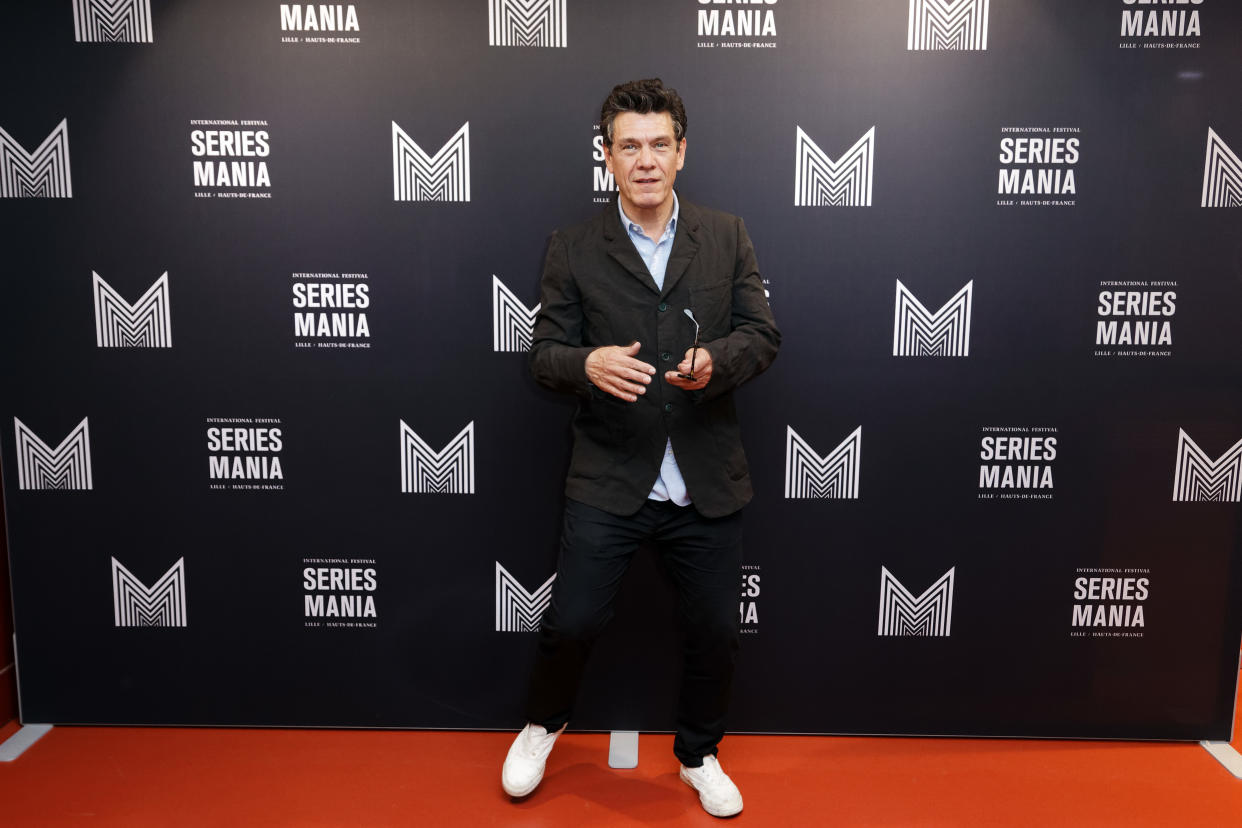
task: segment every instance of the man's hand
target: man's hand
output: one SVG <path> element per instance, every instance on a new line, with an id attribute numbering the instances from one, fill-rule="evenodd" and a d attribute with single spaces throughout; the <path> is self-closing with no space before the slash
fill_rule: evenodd
<path id="1" fill-rule="evenodd" d="M 608 346 L 597 348 L 587 356 L 585 367 L 588 380 L 603 391 L 626 401 L 635 402 L 638 396 L 645 393 L 646 387 L 655 371 L 653 366 L 635 358 L 640 350 L 640 343 L 636 341 L 627 346 Z"/>
<path id="2" fill-rule="evenodd" d="M 678 364 L 676 371 L 667 371 L 664 376 L 667 383 L 684 390 L 699 390 L 705 387 L 711 379 L 712 371 L 712 360 L 710 352 L 700 346 L 696 349 L 688 349 L 682 362 Z M 691 374 L 692 353 L 694 365 L 693 374 L 694 380 L 686 379 L 678 374 Z"/>

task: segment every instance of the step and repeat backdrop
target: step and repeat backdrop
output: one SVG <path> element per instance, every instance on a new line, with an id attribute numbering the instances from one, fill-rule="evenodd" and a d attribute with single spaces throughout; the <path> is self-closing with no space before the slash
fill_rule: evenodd
<path id="1" fill-rule="evenodd" d="M 737 598 L 744 637 L 731 721 L 733 731 L 1228 739 L 1242 622 L 1239 533 L 1242 490 L 1242 6 L 1222 0 L 440 0 L 305 4 L 245 0 L 59 0 L 8 10 L 0 42 L 0 225 L 3 241 L 1 445 L 23 720 L 37 722 L 477 728 L 517 728 L 538 625 L 554 572 L 573 402 L 535 387 L 525 364 L 548 233 L 613 206 L 596 120 L 603 96 L 620 81 L 658 75 L 684 95 L 689 118 L 681 197 L 744 217 L 785 342 L 775 366 L 737 394 L 757 495 L 746 511 L 746 560 Z M 653 554 L 637 559 L 589 672 L 574 727 L 671 729 L 679 663 L 675 597 Z"/>

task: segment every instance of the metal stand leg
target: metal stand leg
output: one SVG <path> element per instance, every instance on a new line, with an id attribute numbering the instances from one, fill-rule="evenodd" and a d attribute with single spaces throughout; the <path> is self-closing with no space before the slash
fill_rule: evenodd
<path id="1" fill-rule="evenodd" d="M 52 729 L 53 725 L 43 724 L 27 724 L 22 727 L 0 745 L 0 761 L 10 762 L 16 759 L 40 738 Z"/>
<path id="2" fill-rule="evenodd" d="M 610 736 L 609 759 L 609 766 L 618 769 L 631 769 L 637 767 L 638 757 L 638 731 L 612 731 Z"/>
<path id="3" fill-rule="evenodd" d="M 1242 779 L 1242 755 L 1227 742 L 1200 741 L 1201 745 L 1228 770 L 1237 778 Z"/>

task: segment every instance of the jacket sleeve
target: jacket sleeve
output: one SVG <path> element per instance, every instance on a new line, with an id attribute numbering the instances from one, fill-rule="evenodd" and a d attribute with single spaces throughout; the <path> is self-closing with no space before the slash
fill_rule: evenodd
<path id="1" fill-rule="evenodd" d="M 731 315 L 731 332 L 726 336 L 702 344 L 712 356 L 712 378 L 700 394 L 699 401 L 708 401 L 731 391 L 764 371 L 775 358 L 780 344 L 781 336 L 771 312 L 758 268 L 753 246 L 742 220 L 738 217 L 736 231 L 737 244 L 735 269 L 733 276 Z"/>
<path id="2" fill-rule="evenodd" d="M 590 397 L 590 389 L 585 370 L 585 359 L 594 348 L 581 344 L 584 319 L 580 292 L 569 266 L 568 251 L 560 232 L 554 232 L 550 240 L 541 280 L 540 309 L 535 322 L 529 360 L 532 375 L 539 384 L 551 390 Z"/>

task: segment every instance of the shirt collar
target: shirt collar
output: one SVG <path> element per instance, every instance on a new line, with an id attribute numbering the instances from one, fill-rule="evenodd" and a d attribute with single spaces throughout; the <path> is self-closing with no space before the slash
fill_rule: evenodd
<path id="1" fill-rule="evenodd" d="M 619 196 L 617 202 L 621 222 L 629 235 L 647 237 L 640 225 L 631 221 L 624 211 Z M 668 223 L 660 241 L 670 237 L 675 234 L 677 221 L 679 214 L 679 200 L 674 190 L 674 207 Z"/>

